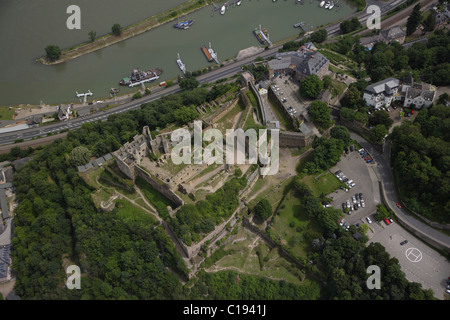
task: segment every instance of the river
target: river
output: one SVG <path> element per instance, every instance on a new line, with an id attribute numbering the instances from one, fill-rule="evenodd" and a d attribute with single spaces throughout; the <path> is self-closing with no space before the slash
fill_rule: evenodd
<path id="1" fill-rule="evenodd" d="M 173 23 L 169 23 L 130 39 L 59 65 L 45 66 L 34 61 L 45 54 L 44 48 L 50 44 L 55 44 L 64 49 L 88 40 L 88 31 L 95 30 L 98 36 L 108 33 L 114 23 L 126 26 L 179 5 L 183 0 L 150 1 L 146 0 L 121 1 L 117 0 L 0 0 L 0 38 L 2 42 L 0 53 L 0 105 L 35 104 L 56 104 L 66 102 L 77 102 L 74 91 L 83 92 L 92 91 L 96 100 L 109 97 L 110 88 L 117 87 L 121 78 L 128 76 L 131 70 L 136 67 L 145 70 L 158 67 L 164 70 L 160 81 L 171 79 L 182 74 L 176 63 L 177 52 L 179 53 L 188 70 L 193 71 L 201 69 L 210 65 L 200 50 L 201 45 L 206 45 L 210 42 L 221 61 L 235 57 L 240 50 L 252 46 L 260 45 L 253 34 L 252 30 L 260 25 L 269 31 L 271 41 L 276 42 L 298 34 L 300 30 L 292 26 L 299 21 L 305 21 L 308 26 L 317 27 L 342 18 L 354 12 L 354 9 L 341 0 L 339 10 L 327 10 L 318 6 L 318 1 L 305 0 L 305 4 L 296 4 L 294 0 L 243 0 L 240 6 L 230 6 L 223 16 L 218 10 L 212 15 L 212 4 L 190 14 L 186 17 L 194 20 L 194 24 L 189 30 L 179 30 L 172 27 Z M 81 30 L 67 30 L 66 21 L 70 15 L 66 13 L 67 6 L 77 4 L 81 9 Z M 137 90 L 121 87 L 121 93 Z"/>

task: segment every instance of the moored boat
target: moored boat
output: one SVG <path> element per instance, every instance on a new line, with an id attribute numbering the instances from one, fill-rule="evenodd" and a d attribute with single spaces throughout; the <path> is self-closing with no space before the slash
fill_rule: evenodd
<path id="1" fill-rule="evenodd" d="M 334 2 L 331 2 L 329 8 L 327 8 L 331 10 L 334 6 Z"/>
<path id="2" fill-rule="evenodd" d="M 224 15 L 226 10 L 226 6 L 224 5 L 222 6 L 220 11 L 221 15 Z"/>
<path id="3" fill-rule="evenodd" d="M 201 49 L 208 61 L 209 62 L 213 61 L 213 57 L 212 57 L 210 52 L 209 51 L 206 46 L 203 45 L 201 48 Z"/>
<path id="4" fill-rule="evenodd" d="M 319 5 L 321 7 L 323 7 L 325 5 L 325 1 L 321 1 Z"/>
<path id="5" fill-rule="evenodd" d="M 153 81 L 159 79 L 159 75 L 163 74 L 162 73 L 162 69 L 157 68 L 146 71 L 142 71 L 136 68 L 131 73 L 129 77 L 126 77 L 122 79 L 119 83 L 121 85 L 126 85 L 130 87 L 131 87 L 147 82 Z"/>
<path id="6" fill-rule="evenodd" d="M 325 5 L 324 8 L 327 9 L 329 8 L 330 4 L 329 0 Z"/>
<path id="7" fill-rule="evenodd" d="M 194 21 L 192 20 L 186 20 L 182 21 L 174 25 L 174 28 L 183 29 L 187 29 L 191 26 L 193 25 Z"/>
<path id="8" fill-rule="evenodd" d="M 179 52 L 178 54 L 177 63 L 180 69 L 183 73 L 184 75 L 186 72 L 186 68 L 184 64 L 180 58 Z"/>

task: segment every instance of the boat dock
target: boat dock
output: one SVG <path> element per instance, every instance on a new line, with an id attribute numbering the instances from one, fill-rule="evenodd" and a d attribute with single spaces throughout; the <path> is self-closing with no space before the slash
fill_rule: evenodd
<path id="1" fill-rule="evenodd" d="M 155 80 L 159 79 L 159 76 L 155 75 L 155 76 L 148 79 L 143 80 L 138 82 L 131 83 L 127 86 L 132 87 L 137 86 L 143 84 L 147 82 L 155 81 Z"/>
<path id="2" fill-rule="evenodd" d="M 262 29 L 261 26 L 262 25 L 259 25 L 259 29 L 257 28 L 253 31 L 258 40 L 261 44 L 268 44 L 271 48 L 273 45 L 269 38 L 269 35 L 266 29 Z"/>
<path id="3" fill-rule="evenodd" d="M 76 94 L 77 98 L 83 98 L 83 102 L 85 103 L 87 102 L 87 98 L 88 96 L 92 96 L 93 95 L 92 91 L 91 93 L 89 89 L 88 92 L 89 93 L 78 93 L 76 90 Z"/>

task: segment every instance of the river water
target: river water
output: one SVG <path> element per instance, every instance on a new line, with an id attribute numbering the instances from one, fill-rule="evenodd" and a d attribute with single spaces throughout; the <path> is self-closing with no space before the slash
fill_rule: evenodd
<path id="1" fill-rule="evenodd" d="M 184 0 L 89 0 L 0 0 L 0 38 L 2 43 L 0 53 L 0 105 L 14 105 L 22 103 L 37 104 L 56 104 L 66 102 L 77 102 L 74 91 L 83 92 L 92 91 L 95 99 L 108 98 L 110 88 L 117 87 L 121 78 L 128 76 L 131 70 L 136 67 L 145 70 L 158 67 L 164 70 L 160 81 L 171 79 L 181 74 L 176 62 L 178 52 L 189 71 L 198 70 L 213 64 L 208 62 L 199 48 L 211 42 L 221 61 L 234 58 L 241 49 L 260 45 L 253 34 L 253 29 L 261 25 L 269 31 L 271 41 L 276 42 L 300 33 L 298 29 L 292 26 L 299 21 L 305 21 L 308 26 L 317 27 L 342 18 L 356 11 L 341 0 L 339 10 L 328 10 L 318 7 L 318 0 L 306 0 L 304 5 L 296 4 L 294 0 L 243 0 L 240 6 L 230 6 L 223 16 L 218 10 L 212 15 L 212 4 L 187 16 L 195 21 L 194 25 L 188 30 L 180 30 L 173 28 L 173 23 L 169 23 L 148 32 L 62 64 L 53 66 L 44 66 L 34 61 L 45 54 L 44 48 L 50 44 L 55 44 L 64 49 L 87 40 L 89 31 L 95 30 L 98 36 L 108 33 L 114 23 L 126 26 L 181 4 Z M 81 30 L 67 30 L 66 21 L 70 15 L 66 13 L 67 6 L 77 4 L 81 9 Z M 127 87 L 120 87 L 122 93 L 134 90 Z"/>

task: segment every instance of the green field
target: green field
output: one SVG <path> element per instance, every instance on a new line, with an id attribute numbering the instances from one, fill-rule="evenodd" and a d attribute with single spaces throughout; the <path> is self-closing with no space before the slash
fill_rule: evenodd
<path id="1" fill-rule="evenodd" d="M 274 217 L 272 227 L 269 231 L 270 235 L 278 241 L 289 250 L 291 254 L 298 258 L 305 257 L 311 242 L 314 238 L 321 236 L 321 231 L 316 222 L 308 218 L 302 205 L 301 201 L 294 190 L 291 190 L 286 196 L 279 208 L 277 213 Z"/>
<path id="2" fill-rule="evenodd" d="M 314 178 L 318 176 L 307 175 L 301 180 L 306 183 L 313 192 L 316 197 L 320 197 L 322 195 L 328 195 L 338 189 L 341 184 L 339 180 L 331 173 L 327 173 L 316 179 Z"/>
<path id="3" fill-rule="evenodd" d="M 148 201 L 156 208 L 163 218 L 168 217 L 168 213 L 167 206 L 170 206 L 173 210 L 177 206 L 164 196 L 143 179 L 140 177 L 136 177 L 136 185 L 142 192 Z"/>
<path id="4" fill-rule="evenodd" d="M 145 225 L 150 226 L 155 225 L 157 222 L 155 218 L 141 209 L 135 206 L 131 203 L 125 200 L 120 199 L 116 201 L 117 215 L 125 222 L 130 224 L 137 223 L 141 225 Z"/>
<path id="5" fill-rule="evenodd" d="M 14 108 L 11 108 L 11 110 L 9 110 L 9 107 L 5 106 L 0 106 L 0 121 L 3 120 L 12 120 L 15 110 Z"/>
<path id="6" fill-rule="evenodd" d="M 224 256 L 219 259 L 213 266 L 208 266 L 207 271 L 232 270 L 257 276 L 261 276 L 276 280 L 284 280 L 296 284 L 305 284 L 304 278 L 305 278 L 304 272 L 293 266 L 285 259 L 280 256 L 277 249 L 270 249 L 265 242 L 245 228 L 241 227 L 235 238 L 233 243 L 224 245 L 221 249 Z"/>

